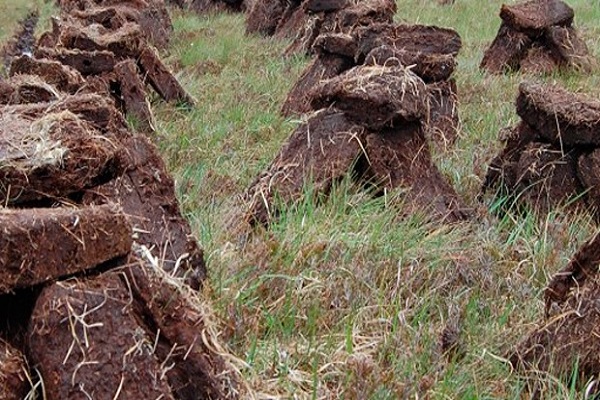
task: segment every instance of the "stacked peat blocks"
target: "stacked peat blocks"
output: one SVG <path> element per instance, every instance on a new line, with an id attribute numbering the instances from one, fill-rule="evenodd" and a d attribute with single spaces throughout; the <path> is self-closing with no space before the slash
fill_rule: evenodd
<path id="1" fill-rule="evenodd" d="M 233 398 L 235 377 L 231 376 L 205 329 L 204 314 L 196 292 L 206 275 L 203 254 L 179 209 L 172 180 L 154 144 L 142 134 L 130 130 L 123 117 L 123 112 L 145 118 L 146 128 L 151 126 L 151 112 L 145 97 L 146 82 L 167 99 L 192 101 L 146 41 L 144 31 L 150 30 L 155 44 L 167 43 L 170 20 L 162 2 L 109 2 L 61 1 L 63 14 L 53 21 L 53 31 L 45 33 L 30 54 L 17 55 L 10 61 L 10 78 L 0 83 L 0 202 L 5 206 L 0 211 L 0 360 L 0 398 L 23 399 L 32 390 L 27 379 L 39 375 L 46 399 L 95 398 L 162 398 L 166 399 Z"/>
<path id="2" fill-rule="evenodd" d="M 408 69 L 400 66 L 365 66 L 356 67 L 337 77 L 323 82 L 314 91 L 313 105 L 318 110 L 294 131 L 273 162 L 254 182 L 247 193 L 249 206 L 248 217 L 252 223 L 266 224 L 277 212 L 275 198 L 290 205 L 300 200 L 304 194 L 304 185 L 310 181 L 316 194 L 326 193 L 336 181 L 340 180 L 355 167 L 355 177 L 375 184 L 382 189 L 406 188 L 405 200 L 406 208 L 431 212 L 434 217 L 453 222 L 465 218 L 464 207 L 453 189 L 444 179 L 432 162 L 424 131 L 426 112 L 426 86 L 422 80 Z"/>
<path id="3" fill-rule="evenodd" d="M 497 194 L 518 200 L 519 204 L 526 204 L 531 207 L 543 211 L 571 200 L 571 206 L 587 205 L 597 213 L 600 208 L 600 180 L 597 175 L 600 168 L 600 102 L 586 96 L 569 92 L 559 86 L 525 82 L 520 85 L 517 101 L 517 112 L 522 121 L 514 127 L 504 131 L 505 149 L 491 162 L 483 188 L 484 192 L 494 187 L 498 188 Z"/>
<path id="4" fill-rule="evenodd" d="M 575 377 L 582 382 L 589 382 L 600 374 L 600 339 L 598 333 L 600 318 L 598 303 L 600 299 L 600 275 L 597 268 L 600 263 L 600 235 L 597 234 L 580 248 L 566 267 L 555 275 L 545 291 L 546 309 L 546 316 L 531 333 L 519 344 L 510 358 L 512 365 L 522 372 L 531 373 L 535 376 L 547 372 L 566 378 L 570 381 Z M 597 385 L 591 392 L 598 393 Z"/>
<path id="5" fill-rule="evenodd" d="M 421 25 L 396 25 L 391 22 L 396 9 L 395 2 L 383 0 L 343 1 L 307 1 L 300 2 L 256 2 L 247 17 L 247 31 L 284 36 L 294 31 L 300 32 L 286 52 L 305 52 L 315 56 L 292 89 L 282 108 L 282 113 L 287 116 L 306 114 L 308 119 L 295 130 L 268 169 L 257 178 L 246 194 L 248 206 L 247 216 L 251 223 L 267 224 L 276 213 L 275 199 L 291 205 L 303 197 L 305 184 L 310 181 L 316 194 L 326 193 L 334 183 L 354 169 L 353 177 L 374 184 L 382 191 L 401 188 L 406 192 L 404 197 L 407 210 L 429 212 L 433 217 L 452 222 L 466 218 L 465 208 L 452 187 L 444 179 L 432 161 L 427 138 L 432 136 L 446 145 L 452 143 L 456 137 L 459 123 L 456 107 L 456 86 L 451 76 L 456 64 L 455 58 L 461 46 L 460 36 L 453 30 Z"/>
<path id="6" fill-rule="evenodd" d="M 587 46 L 573 27 L 574 11 L 561 0 L 532 0 L 512 5 L 503 5 L 500 12 L 502 23 L 496 37 L 491 45 L 486 51 L 480 67 L 491 73 L 500 73 L 519 70 L 524 72 L 539 73 L 548 73 L 558 69 L 573 68 L 583 70 L 588 70 L 592 67 L 593 61 L 588 52 Z"/>

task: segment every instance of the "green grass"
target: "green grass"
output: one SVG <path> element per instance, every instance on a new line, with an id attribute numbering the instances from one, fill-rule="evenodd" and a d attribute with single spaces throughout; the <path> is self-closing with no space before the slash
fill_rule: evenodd
<path id="1" fill-rule="evenodd" d="M 528 397 L 525 380 L 513 373 L 504 358 L 542 316 L 542 291 L 550 278 L 595 229 L 589 215 L 568 213 L 558 209 L 541 218 L 527 212 L 497 218 L 487 211 L 497 206 L 490 197 L 481 205 L 475 200 L 489 162 L 501 147 L 498 137 L 499 130 L 518 121 L 514 105 L 518 83 L 530 75 L 488 76 L 478 70 L 483 51 L 497 33 L 501 1 L 460 0 L 452 7 L 440 7 L 433 1 L 399 1 L 398 21 L 454 27 L 464 39 L 456 77 L 459 89 L 462 133 L 454 149 L 434 154 L 437 163 L 467 203 L 477 209 L 476 219 L 452 228 L 426 222 L 422 216 L 401 217 L 401 207 L 385 198 L 374 199 L 349 181 L 341 182 L 319 206 L 310 201 L 286 208 L 274 225 L 247 238 L 229 226 L 240 196 L 260 171 L 268 165 L 297 122 L 283 119 L 277 111 L 308 60 L 301 58 L 285 60 L 280 55 L 287 42 L 244 35 L 243 15 L 175 16 L 176 37 L 168 61 L 178 68 L 179 76 L 200 102 L 193 112 L 173 112 L 173 108 L 157 104 L 159 127 L 164 138 L 160 145 L 176 180 L 183 207 L 205 249 L 210 270 L 211 295 L 230 350 L 249 364 L 243 375 L 258 392 L 281 398 L 334 399 L 394 399 L 398 398 L 497 399 Z M 576 13 L 576 23 L 593 53 L 599 55 L 600 9 L 588 1 L 570 1 Z M 541 78 L 598 96 L 598 70 L 591 75 L 559 74 Z M 462 357 L 448 359 L 440 353 L 439 336 L 449 322 L 457 324 Z M 568 381 L 544 380 L 542 393 L 544 398 L 581 398 Z"/>
<path id="2" fill-rule="evenodd" d="M 210 273 L 209 291 L 223 332 L 222 339 L 232 353 L 249 364 L 242 372 L 250 385 L 265 398 L 334 399 L 386 399 L 409 398 L 457 399 L 516 399 L 529 394 L 524 379 L 511 372 L 505 357 L 543 315 L 542 292 L 547 283 L 595 228 L 589 215 L 568 213 L 559 208 L 540 218 L 528 212 L 497 217 L 488 212 L 499 205 L 489 196 L 482 205 L 475 200 L 490 160 L 500 150 L 499 130 L 518 121 L 514 105 L 519 81 L 535 77 L 519 75 L 487 76 L 477 69 L 484 51 L 498 31 L 501 1 L 457 0 L 456 5 L 443 7 L 432 0 L 399 0 L 397 21 L 454 27 L 464 40 L 455 75 L 459 89 L 462 130 L 458 142 L 450 151 L 433 154 L 437 164 L 467 203 L 476 209 L 475 219 L 455 227 L 439 226 L 418 215 L 403 217 L 401 205 L 384 197 L 375 199 L 348 180 L 339 183 L 328 198 L 317 205 L 308 200 L 286 208 L 268 230 L 259 229 L 249 238 L 230 227 L 242 193 L 271 160 L 298 122 L 280 117 L 279 108 L 308 60 L 300 57 L 286 60 L 280 56 L 287 42 L 244 35 L 243 15 L 194 16 L 174 13 L 173 45 L 165 57 L 187 89 L 198 99 L 198 107 L 189 111 L 154 101 L 161 150 L 175 179 L 181 204 L 205 250 Z M 571 0 L 578 27 L 596 58 L 600 55 L 600 7 L 592 0 Z M 600 75 L 597 69 L 590 75 L 558 74 L 541 78 L 600 97 Z M 461 357 L 447 358 L 440 351 L 439 337 L 448 323 L 458 326 Z M 570 384 L 549 377 L 543 381 L 543 398 L 583 398 Z M 0 25 L 0 38 L 6 37 L 15 20 L 26 12 L 19 1 L 0 5 L 11 24 Z"/>

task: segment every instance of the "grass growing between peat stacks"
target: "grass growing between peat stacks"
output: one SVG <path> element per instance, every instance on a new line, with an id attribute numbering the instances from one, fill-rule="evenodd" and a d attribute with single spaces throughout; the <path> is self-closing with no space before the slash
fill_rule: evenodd
<path id="1" fill-rule="evenodd" d="M 457 0 L 454 6 L 440 6 L 433 0 L 399 0 L 397 20 L 456 28 L 464 43 L 455 77 L 458 83 L 462 131 L 456 146 L 436 153 L 434 159 L 465 201 L 477 211 L 474 220 L 452 227 L 435 224 L 418 215 L 404 216 L 398 202 L 390 201 L 397 193 L 375 199 L 347 180 L 340 183 L 318 206 L 309 201 L 287 208 L 268 230 L 259 229 L 249 238 L 229 227 L 237 211 L 237 200 L 258 173 L 269 164 L 297 122 L 283 119 L 277 111 L 308 60 L 303 58 L 284 60 L 280 55 L 287 42 L 245 36 L 243 15 L 196 16 L 173 12 L 175 31 L 167 60 L 187 89 L 198 99 L 198 106 L 190 111 L 155 102 L 160 148 L 177 182 L 178 196 L 205 250 L 211 276 L 208 290 L 223 328 L 223 342 L 248 365 L 242 371 L 259 398 L 338 399 L 385 399 L 408 398 L 458 399 L 524 398 L 530 393 L 523 379 L 512 373 L 505 356 L 542 316 L 542 292 L 550 277 L 564 265 L 577 248 L 596 228 L 589 215 L 567 213 L 559 208 L 540 218 L 528 212 L 497 217 L 489 212 L 500 205 L 489 197 L 479 204 L 476 199 L 488 164 L 500 148 L 498 130 L 517 122 L 514 104 L 519 81 L 535 77 L 520 75 L 488 76 L 477 70 L 484 50 L 494 38 L 500 23 L 498 14 L 502 1 Z M 600 57 L 600 8 L 591 0 L 572 0 L 577 26 L 595 57 Z M 568 87 L 600 97 L 598 68 L 591 75 L 559 74 L 538 79 L 561 82 Z M 542 398 L 583 398 L 581 391 L 547 376 L 541 384 Z M 19 17 L 27 12 L 17 0 L 0 5 L 10 23 L 0 26 L 0 38 L 7 38 Z"/>
<path id="2" fill-rule="evenodd" d="M 484 50 L 498 32 L 500 1 L 459 0 L 456 5 L 443 7 L 433 1 L 399 0 L 398 21 L 454 27 L 464 39 L 456 74 L 463 127 L 460 138 L 453 148 L 435 153 L 436 162 L 477 215 L 472 221 L 452 227 L 429 223 L 420 215 L 401 217 L 401 206 L 385 197 L 375 199 L 348 181 L 341 182 L 319 206 L 310 201 L 285 209 L 274 225 L 247 238 L 229 227 L 236 210 L 236 199 L 274 156 L 297 122 L 283 119 L 277 111 L 308 60 L 300 58 L 285 61 L 280 54 L 287 44 L 277 40 L 245 36 L 243 15 L 196 16 L 176 14 L 174 44 L 168 61 L 179 71 L 178 75 L 200 102 L 192 112 L 157 106 L 162 149 L 176 178 L 181 201 L 206 251 L 211 275 L 211 294 L 223 327 L 223 337 L 233 352 L 248 363 L 244 375 L 262 398 L 351 399 L 442 398 L 455 399 L 518 398 L 530 392 L 523 379 L 514 374 L 504 358 L 542 316 L 542 291 L 550 278 L 596 228 L 588 214 L 567 213 L 559 208 L 540 218 L 530 213 L 495 216 L 488 212 L 500 206 L 488 196 L 482 204 L 475 201 L 489 162 L 499 149 L 498 131 L 518 121 L 514 105 L 519 81 L 536 77 L 520 75 L 488 76 L 477 70 Z M 577 26 L 596 57 L 600 52 L 600 10 L 587 0 L 569 2 L 575 10 Z M 592 75 L 560 74 L 539 78 L 598 96 L 598 69 Z M 548 376 L 540 387 L 543 398 L 582 398 L 581 392 Z"/>

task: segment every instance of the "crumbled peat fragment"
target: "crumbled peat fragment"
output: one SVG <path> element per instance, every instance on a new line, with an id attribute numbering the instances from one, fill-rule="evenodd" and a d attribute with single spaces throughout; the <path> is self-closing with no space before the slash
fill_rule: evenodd
<path id="1" fill-rule="evenodd" d="M 24 356 L 21 351 L 15 348 L 4 340 L 0 339 L 0 398 L 4 400 L 20 400 L 24 399 L 28 392 L 30 386 L 26 376 L 29 374 L 27 364 Z"/>
<path id="2" fill-rule="evenodd" d="M 502 5 L 500 15 L 502 22 L 497 35 L 491 45 L 485 52 L 480 68 L 495 74 L 519 70 L 526 72 L 539 74 L 552 72 L 558 69 L 573 69 L 587 71 L 592 69 L 594 61 L 589 54 L 588 48 L 572 26 L 574 16 L 574 12 L 567 4 L 560 0 L 532 0 L 512 5 Z"/>
<path id="3" fill-rule="evenodd" d="M 5 209 L 0 212 L 0 224 L 3 234 L 0 240 L 0 293 L 7 293 L 16 288 L 28 287 L 83 271 L 92 269 L 104 262 L 129 253 L 132 243 L 131 236 L 132 232 L 124 214 L 116 207 L 107 205 L 99 207 L 24 209 Z"/>
<path id="4" fill-rule="evenodd" d="M 120 85 L 121 100 L 123 102 L 126 113 L 136 118 L 142 131 L 150 133 L 155 131 L 155 124 L 154 119 L 146 94 L 143 83 L 140 78 L 138 68 L 134 61 L 130 60 L 126 60 L 116 65 L 114 69 L 117 79 Z"/>

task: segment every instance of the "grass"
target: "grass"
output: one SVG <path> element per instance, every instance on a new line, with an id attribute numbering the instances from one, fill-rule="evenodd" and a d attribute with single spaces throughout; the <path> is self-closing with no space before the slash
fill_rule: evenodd
<path id="1" fill-rule="evenodd" d="M 512 349 L 543 316 L 542 291 L 550 278 L 596 228 L 590 216 L 557 209 L 542 217 L 529 212 L 498 217 L 489 212 L 500 205 L 489 196 L 481 204 L 476 200 L 488 163 L 501 147 L 497 133 L 518 120 L 514 105 L 518 83 L 525 78 L 555 81 L 598 97 L 600 74 L 558 74 L 541 78 L 519 75 L 487 76 L 477 69 L 484 51 L 499 27 L 498 12 L 503 1 L 458 0 L 455 5 L 443 7 L 430 0 L 399 0 L 397 21 L 454 27 L 464 40 L 455 75 L 459 89 L 462 130 L 458 142 L 451 150 L 434 154 L 436 163 L 467 203 L 476 209 L 476 218 L 455 227 L 437 225 L 418 215 L 401 217 L 401 206 L 385 197 L 374 199 L 349 181 L 342 181 L 319 206 L 310 201 L 284 209 L 279 219 L 268 229 L 247 237 L 229 227 L 241 194 L 273 158 L 298 121 L 283 119 L 277 111 L 308 60 L 302 57 L 283 59 L 280 55 L 287 42 L 244 35 L 243 15 L 195 16 L 174 12 L 173 45 L 165 57 L 187 89 L 200 101 L 192 112 L 154 101 L 161 152 L 174 176 L 181 204 L 205 250 L 210 273 L 208 290 L 222 327 L 222 340 L 232 353 L 248 362 L 243 374 L 260 398 L 311 399 L 385 399 L 408 398 L 457 399 L 509 399 L 529 396 L 525 380 L 512 372 L 505 359 Z M 590 0 L 572 0 L 577 26 L 597 59 L 600 55 L 600 7 Z M 583 392 L 569 382 L 547 377 L 542 383 L 542 398 L 583 398 Z M 448 326 L 458 331 L 456 356 L 442 354 L 439 337 Z M 10 23 L 26 12 L 19 1 L 7 7 Z M 5 37 L 13 24 L 0 25 L 0 38 Z"/>

